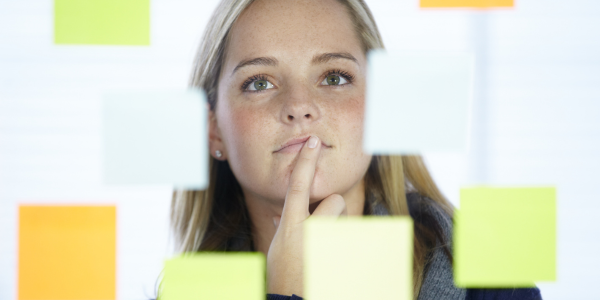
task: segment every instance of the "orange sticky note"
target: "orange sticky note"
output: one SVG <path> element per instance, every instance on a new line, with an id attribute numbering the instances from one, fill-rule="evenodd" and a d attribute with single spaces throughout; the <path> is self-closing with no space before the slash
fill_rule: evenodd
<path id="1" fill-rule="evenodd" d="M 514 7 L 514 0 L 420 0 L 420 7 L 423 8 L 496 8 L 503 8 Z"/>
<path id="2" fill-rule="evenodd" d="M 115 299 L 116 275 L 116 208 L 112 206 L 36 206 L 24 205 L 19 207 L 18 297 L 19 300 L 57 299 L 65 300 L 76 299 L 101 299 L 106 300 Z"/>

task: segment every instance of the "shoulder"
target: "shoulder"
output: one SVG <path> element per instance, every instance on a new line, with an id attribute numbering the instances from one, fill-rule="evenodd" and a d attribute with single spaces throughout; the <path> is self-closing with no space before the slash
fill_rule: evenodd
<path id="1" fill-rule="evenodd" d="M 467 291 L 454 285 L 452 262 L 452 218 L 440 205 L 433 200 L 422 196 L 417 193 L 409 193 L 406 196 L 410 214 L 415 225 L 415 234 L 418 231 L 423 231 L 422 235 L 427 235 L 432 238 L 430 241 L 432 250 L 429 252 L 423 280 L 418 299 L 420 300 L 439 299 L 452 299 L 461 300 L 466 298 Z"/>
<path id="2" fill-rule="evenodd" d="M 420 224 L 430 229 L 442 233 L 437 238 L 436 244 L 430 254 L 422 287 L 419 296 L 419 300 L 430 299 L 455 299 L 478 300 L 542 300 L 541 294 L 538 288 L 494 289 L 464 289 L 454 286 L 452 255 L 452 246 L 453 222 L 452 218 L 438 203 L 433 200 L 415 193 L 408 193 L 407 200 L 411 216 L 416 224 Z"/>
<path id="3" fill-rule="evenodd" d="M 434 223 L 440 226 L 447 238 L 451 238 L 452 232 L 452 218 L 442 207 L 442 206 L 435 201 L 427 197 L 426 197 L 414 192 L 406 195 L 409 212 L 414 221 L 420 223 L 425 223 L 429 225 L 429 223 Z"/>
<path id="4" fill-rule="evenodd" d="M 452 261 L 452 245 L 453 223 L 452 216 L 437 202 L 429 198 L 416 193 L 410 193 L 406 195 L 410 215 L 413 220 L 415 228 L 415 234 L 419 234 L 427 238 L 429 247 L 445 252 L 449 260 Z"/>

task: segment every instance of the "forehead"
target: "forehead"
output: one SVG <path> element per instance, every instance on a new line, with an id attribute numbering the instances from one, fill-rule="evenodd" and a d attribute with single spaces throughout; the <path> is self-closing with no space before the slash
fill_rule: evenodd
<path id="1" fill-rule="evenodd" d="M 231 65 L 242 59 L 263 56 L 273 56 L 282 61 L 309 61 L 316 54 L 327 52 L 349 52 L 358 58 L 362 52 L 362 47 L 346 7 L 335 0 L 258 0 L 249 6 L 240 16 L 232 28 L 227 55 L 226 69 L 232 68 Z"/>

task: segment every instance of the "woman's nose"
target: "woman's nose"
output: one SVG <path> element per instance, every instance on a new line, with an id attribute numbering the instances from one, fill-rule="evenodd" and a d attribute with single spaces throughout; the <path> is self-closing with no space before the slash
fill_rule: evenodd
<path id="1" fill-rule="evenodd" d="M 290 125 L 312 123 L 320 118 L 320 112 L 316 102 L 316 98 L 314 94 L 310 92 L 310 88 L 297 86 L 289 89 L 288 93 L 285 93 L 281 96 L 285 97 L 283 101 L 283 108 L 281 113 L 282 121 L 283 122 Z"/>

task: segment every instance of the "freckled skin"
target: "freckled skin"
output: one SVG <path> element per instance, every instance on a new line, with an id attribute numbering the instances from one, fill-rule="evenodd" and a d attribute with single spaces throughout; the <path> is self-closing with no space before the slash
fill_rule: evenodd
<path id="1" fill-rule="evenodd" d="M 362 152 L 366 61 L 365 54 L 345 7 L 333 0 L 314 0 L 292 1 L 258 0 L 245 10 L 233 26 L 224 64 L 219 82 L 215 120 L 210 124 L 210 147 L 212 155 L 218 149 L 225 154 L 219 159 L 228 161 L 243 190 L 253 222 L 257 223 L 256 218 L 280 214 L 289 184 L 289 178 L 298 154 L 272 153 L 289 139 L 309 134 L 316 135 L 331 148 L 322 147 L 310 195 L 310 203 L 315 203 L 334 193 L 342 195 L 347 202 L 348 214 L 361 214 L 364 203 L 363 178 L 372 157 Z M 258 74 L 265 74 L 274 87 L 258 93 L 243 92 L 241 86 L 249 78 Z M 337 86 L 329 86 L 321 84 L 331 69 L 344 71 L 354 76 L 353 83 Z M 321 64 L 312 64 L 312 57 L 321 53 L 348 52 L 357 59 L 358 63 L 345 59 L 337 59 Z M 253 65 L 244 67 L 233 73 L 240 61 L 257 57 L 274 57 L 280 63 L 276 66 Z"/>

